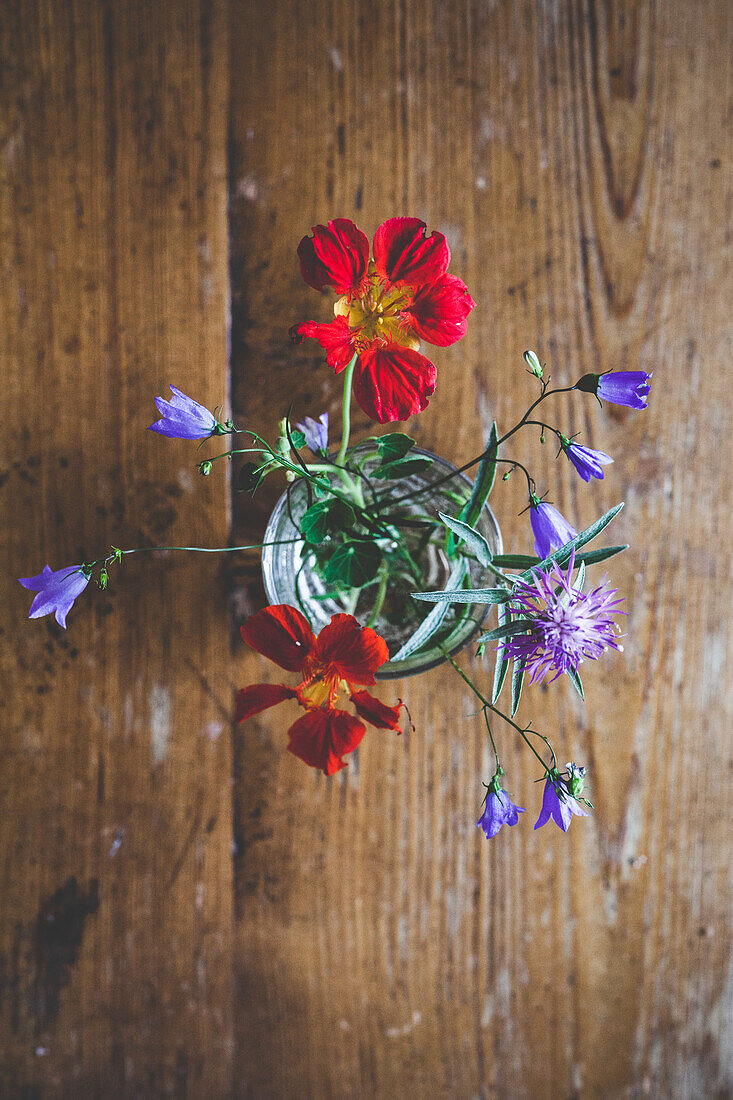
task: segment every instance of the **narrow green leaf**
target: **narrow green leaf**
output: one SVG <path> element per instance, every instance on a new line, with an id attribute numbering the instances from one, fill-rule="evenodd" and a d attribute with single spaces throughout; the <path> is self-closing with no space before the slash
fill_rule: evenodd
<path id="1" fill-rule="evenodd" d="M 536 568 L 545 571 L 555 562 L 562 567 L 566 565 L 570 559 L 573 549 L 577 550 L 592 540 L 611 522 L 624 506 L 623 501 L 602 516 L 591 525 L 563 546 L 537 564 Z M 520 575 L 523 580 L 531 581 L 531 570 L 527 570 Z"/>
<path id="2" fill-rule="evenodd" d="M 524 569 L 539 563 L 540 559 L 532 555 L 510 554 L 496 555 L 493 559 L 493 563 L 500 568 L 517 569 Z"/>
<path id="3" fill-rule="evenodd" d="M 485 452 L 485 456 L 480 462 L 470 499 L 461 512 L 459 518 L 471 525 L 476 523 L 492 490 L 496 473 L 498 451 L 497 447 L 498 433 L 496 422 L 493 422 Z"/>
<path id="4" fill-rule="evenodd" d="M 511 701 L 510 716 L 514 717 L 518 708 L 521 696 L 524 678 L 524 672 L 520 662 L 515 660 L 512 674 L 511 691 Z"/>
<path id="5" fill-rule="evenodd" d="M 628 544 L 612 546 L 589 551 L 582 551 L 576 555 L 575 562 L 583 562 L 587 565 L 596 564 L 606 560 L 628 548 Z"/>
<path id="6" fill-rule="evenodd" d="M 441 521 L 458 537 L 458 541 L 464 542 L 470 551 L 475 554 L 478 560 L 483 566 L 491 565 L 492 555 L 490 547 L 486 539 L 470 525 L 457 518 L 452 517 L 442 512 L 438 512 Z"/>
<path id="7" fill-rule="evenodd" d="M 389 658 L 391 663 L 397 662 L 405 659 L 422 647 L 435 634 L 442 624 L 451 606 L 447 600 L 436 604 L 409 639 L 405 643 L 394 657 Z M 446 584 L 446 591 L 454 590 L 460 587 L 469 569 L 465 560 L 460 560 L 455 564 Z"/>
<path id="8" fill-rule="evenodd" d="M 412 593 L 412 598 L 427 602 L 472 603 L 484 604 L 503 603 L 511 599 L 511 592 L 504 588 L 486 588 L 473 590 L 464 590 L 453 592 L 443 590 L 434 592 Z"/>
<path id="9" fill-rule="evenodd" d="M 585 699 L 582 682 L 577 670 L 569 669 L 567 674 L 572 684 L 582 700 Z"/>
<path id="10" fill-rule="evenodd" d="M 337 548 L 325 567 L 323 574 L 325 580 L 329 583 L 342 583 L 351 588 L 361 588 L 374 578 L 382 560 L 382 555 L 378 546 L 372 542 L 351 540 L 344 543 Z"/>
<path id="11" fill-rule="evenodd" d="M 578 592 L 582 592 L 585 580 L 586 570 L 585 562 L 581 562 L 574 581 L 573 586 Z"/>
<path id="12" fill-rule="evenodd" d="M 424 457 L 408 457 L 385 463 L 372 472 L 373 479 L 401 479 L 423 472 L 432 466 L 432 459 Z"/>
<path id="13" fill-rule="evenodd" d="M 477 641 L 482 642 L 496 640 L 516 634 L 529 632 L 533 625 L 532 619 L 521 619 L 505 623 L 489 631 L 481 636 Z"/>
<path id="14" fill-rule="evenodd" d="M 509 663 L 509 658 L 504 655 L 504 649 L 501 647 L 497 650 L 492 695 L 492 703 L 495 704 L 499 697 L 507 674 Z M 508 610 L 505 606 L 498 607 L 498 621 L 500 626 L 505 624 L 510 621 L 510 614 Z"/>
<path id="15" fill-rule="evenodd" d="M 376 438 L 377 447 L 383 464 L 389 463 L 403 458 L 415 445 L 415 440 L 404 433 L 395 432 L 387 434 Z"/>

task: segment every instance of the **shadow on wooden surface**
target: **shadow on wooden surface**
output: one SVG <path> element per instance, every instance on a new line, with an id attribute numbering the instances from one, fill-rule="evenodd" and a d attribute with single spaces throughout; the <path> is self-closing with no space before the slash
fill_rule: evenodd
<path id="1" fill-rule="evenodd" d="M 10 1097 L 643 1097 L 733 1096 L 730 697 L 724 685 L 729 646 L 730 291 L 731 8 L 721 0 L 524 2 L 178 0 L 161 3 L 8 2 L 0 23 L 0 180 L 3 554 L 0 999 L 0 1093 Z M 477 305 L 462 343 L 436 353 L 439 386 L 428 410 L 408 426 L 421 445 L 465 462 L 495 419 L 512 424 L 533 393 L 520 354 L 533 345 L 562 385 L 590 368 L 654 370 L 653 398 L 646 414 L 557 398 L 556 418 L 616 459 L 603 482 L 587 487 L 528 436 L 512 452 L 541 472 L 553 500 L 578 526 L 625 498 L 616 536 L 633 546 L 609 571 L 628 599 L 626 652 L 587 670 L 587 710 L 558 683 L 521 704 L 569 758 L 589 764 L 595 813 L 563 835 L 523 825 L 488 844 L 473 826 L 490 763 L 484 732 L 461 688 L 444 668 L 393 688 L 409 700 L 417 731 L 398 739 L 372 730 L 347 770 L 328 782 L 285 753 L 286 712 L 230 726 L 234 688 L 262 677 L 264 666 L 239 643 L 234 627 L 261 599 L 256 556 L 223 565 L 170 557 L 127 562 L 106 593 L 90 591 L 63 631 L 47 619 L 26 623 L 28 599 L 14 578 L 100 554 L 110 542 L 215 544 L 261 534 L 272 497 L 244 503 L 222 476 L 198 480 L 191 448 L 147 434 L 155 397 L 172 382 L 213 406 L 229 392 L 238 421 L 269 433 L 291 401 L 298 416 L 329 410 L 338 433 L 339 386 L 317 351 L 289 345 L 287 330 L 296 319 L 328 319 L 331 303 L 301 283 L 294 248 L 311 225 L 341 214 L 370 232 L 392 214 L 417 215 L 444 232 Z M 501 749 L 512 792 L 530 814 L 538 802 L 534 767 L 507 738 Z M 507 543 L 527 552 L 531 536 L 513 480 L 495 498 Z"/>

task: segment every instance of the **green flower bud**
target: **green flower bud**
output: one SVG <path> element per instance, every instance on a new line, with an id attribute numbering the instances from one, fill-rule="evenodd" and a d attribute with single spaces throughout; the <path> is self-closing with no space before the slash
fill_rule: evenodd
<path id="1" fill-rule="evenodd" d="M 543 367 L 536 354 L 530 350 L 524 351 L 524 359 L 532 374 L 540 379 L 543 377 Z"/>
<path id="2" fill-rule="evenodd" d="M 209 476 L 211 472 L 212 468 L 212 462 L 209 460 L 204 460 L 198 464 L 198 469 L 202 476 Z"/>
<path id="3" fill-rule="evenodd" d="M 103 566 L 100 572 L 98 580 L 98 586 L 100 590 L 106 589 L 108 582 L 108 573 L 107 568 Z"/>

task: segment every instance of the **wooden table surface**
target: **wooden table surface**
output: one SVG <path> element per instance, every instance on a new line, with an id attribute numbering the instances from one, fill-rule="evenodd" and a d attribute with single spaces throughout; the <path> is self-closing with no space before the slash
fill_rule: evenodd
<path id="1" fill-rule="evenodd" d="M 271 0 L 5 0 L 0 15 L 0 500 L 2 504 L 2 768 L 0 772 L 0 1094 L 4 1097 L 374 1098 L 597 1097 L 733 1097 L 733 964 L 731 960 L 732 771 L 729 660 L 731 505 L 731 6 L 728 0 Z M 50 618 L 26 622 L 29 597 L 14 578 L 98 556 L 110 544 L 219 544 L 260 535 L 277 486 L 243 502 L 221 472 L 200 480 L 193 446 L 148 434 L 154 398 L 172 382 L 211 406 L 228 401 L 241 423 L 269 432 L 292 400 L 297 416 L 329 409 L 338 433 L 339 385 L 316 348 L 290 346 L 287 327 L 330 307 L 300 280 L 294 247 L 311 225 L 341 214 L 369 231 L 393 214 L 417 215 L 444 232 L 477 305 L 462 343 L 436 353 L 439 386 L 429 409 L 408 426 L 420 443 L 459 462 L 474 455 L 493 418 L 509 427 L 535 392 L 520 355 L 534 346 L 562 385 L 589 370 L 653 370 L 649 411 L 556 398 L 555 416 L 616 459 L 603 482 L 587 486 L 528 434 L 516 445 L 576 527 L 625 498 L 612 540 L 633 544 L 609 569 L 627 599 L 625 651 L 587 669 L 585 707 L 563 682 L 525 693 L 519 716 L 541 723 L 566 758 L 589 764 L 594 817 L 533 832 L 537 768 L 505 733 L 500 741 L 512 792 L 529 813 L 490 843 L 473 827 L 490 763 L 485 731 L 464 688 L 446 668 L 400 684 L 417 729 L 402 738 L 372 730 L 349 769 L 329 781 L 287 754 L 285 710 L 233 727 L 233 692 L 267 670 L 239 641 L 236 625 L 263 601 L 256 554 L 235 560 L 174 555 L 128 560 L 104 594 L 89 588 L 62 631 Z M 513 478 L 493 499 L 509 546 L 528 553 L 531 544 L 520 484 Z"/>

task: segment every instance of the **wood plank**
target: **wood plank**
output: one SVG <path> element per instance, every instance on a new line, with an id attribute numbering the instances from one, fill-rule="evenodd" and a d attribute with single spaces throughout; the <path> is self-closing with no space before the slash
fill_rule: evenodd
<path id="1" fill-rule="evenodd" d="M 292 400 L 298 415 L 338 409 L 338 388 L 316 350 L 287 348 L 286 329 L 298 318 L 328 316 L 329 306 L 300 282 L 293 249 L 311 225 L 337 215 L 352 217 L 367 231 L 392 214 L 415 214 L 448 234 L 458 272 L 478 302 L 465 341 L 436 355 L 440 383 L 431 407 L 408 428 L 421 442 L 459 462 L 471 455 L 493 419 L 511 425 L 534 393 L 520 356 L 534 345 L 561 384 L 590 369 L 654 369 L 654 399 L 647 414 L 558 398 L 555 417 L 616 458 L 603 483 L 587 487 L 528 436 L 518 439 L 514 455 L 534 465 L 559 508 L 580 525 L 623 497 L 628 503 L 613 535 L 635 547 L 608 570 L 628 598 L 626 653 L 587 671 L 587 710 L 559 684 L 525 699 L 519 714 L 551 735 L 563 756 L 590 764 L 596 815 L 564 835 L 531 829 L 532 819 L 488 845 L 473 827 L 489 762 L 484 733 L 463 690 L 444 669 L 394 687 L 412 707 L 418 732 L 399 740 L 370 733 L 347 773 L 327 783 L 283 752 L 289 715 L 262 716 L 241 731 L 235 805 L 240 852 L 234 866 L 237 907 L 237 1096 L 527 1096 L 726 1095 L 732 1090 L 729 880 L 731 842 L 729 750 L 718 674 L 730 649 L 724 622 L 729 493 L 718 478 L 730 463 L 730 441 L 713 427 L 731 404 L 720 378 L 730 358 L 727 219 L 730 200 L 730 6 L 723 3 L 576 3 L 280 2 L 267 8 L 233 0 L 231 201 L 235 404 L 244 422 L 272 427 Z M 537 811 L 536 767 L 501 733 L 509 787 L 531 817 Z M 531 549 L 520 484 L 513 478 L 496 499 L 508 544 Z M 236 667 L 241 684 L 261 678 L 262 663 L 240 652 Z M 260 531 L 271 496 L 254 511 L 240 510 L 240 528 Z M 710 774 L 719 779 L 712 806 L 705 796 Z"/>
<path id="2" fill-rule="evenodd" d="M 148 434 L 156 396 L 172 382 L 212 405 L 226 398 L 228 300 L 225 133 L 228 69 L 226 8 L 219 2 L 101 4 L 83 0 L 5 4 L 0 31 L 2 119 L 0 179 L 3 512 L 3 761 L 0 801 L 3 909 L 0 1091 L 6 1096 L 226 1096 L 231 1072 L 230 925 L 230 708 L 225 591 L 215 561 L 170 556 L 128 560 L 104 593 L 88 589 L 70 615 L 66 633 L 47 619 L 27 623 L 28 596 L 14 578 L 100 555 L 109 545 L 216 544 L 227 538 L 226 494 L 222 482 L 199 483 L 192 447 Z"/>

